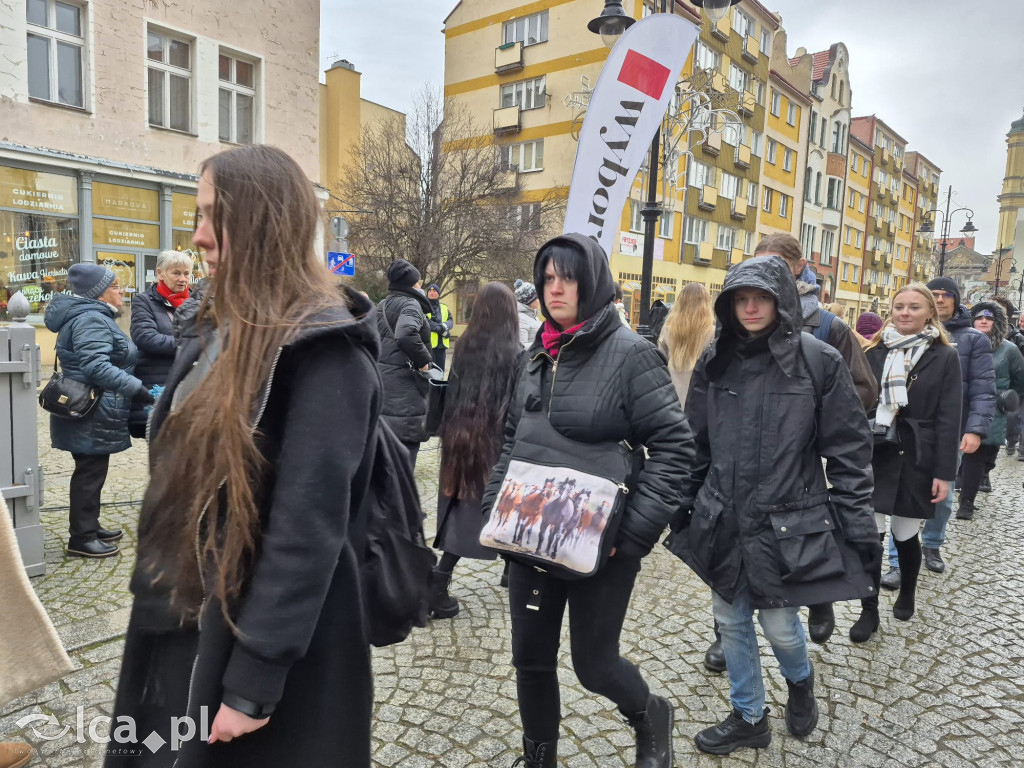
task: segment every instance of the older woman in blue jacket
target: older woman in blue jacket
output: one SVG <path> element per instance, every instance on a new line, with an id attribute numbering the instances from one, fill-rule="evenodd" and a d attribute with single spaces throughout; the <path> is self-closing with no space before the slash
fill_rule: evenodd
<path id="1" fill-rule="evenodd" d="M 45 326 L 57 334 L 57 358 L 67 378 L 102 389 L 102 397 L 97 407 L 84 419 L 67 419 L 51 415 L 51 441 L 54 448 L 71 452 L 75 463 L 70 486 L 70 534 L 67 547 L 67 555 L 96 558 L 116 555 L 120 549 L 113 543 L 122 537 L 121 530 L 104 530 L 99 523 L 100 500 L 109 465 L 110 455 L 130 448 L 128 418 L 133 397 L 154 402 L 143 383 L 132 374 L 138 357 L 137 348 L 115 322 L 123 302 L 122 293 L 114 272 L 96 264 L 75 264 L 68 270 L 68 280 L 71 294 L 55 294 L 45 311 Z"/>

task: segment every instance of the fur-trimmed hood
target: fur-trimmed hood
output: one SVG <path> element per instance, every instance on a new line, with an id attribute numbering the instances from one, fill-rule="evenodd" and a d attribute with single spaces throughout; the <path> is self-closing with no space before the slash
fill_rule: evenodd
<path id="1" fill-rule="evenodd" d="M 996 302 L 985 301 L 974 304 L 970 309 L 972 326 L 974 321 L 982 312 L 987 310 L 992 313 L 994 320 L 993 327 L 987 335 L 989 338 L 994 351 L 1007 337 L 1009 329 L 1009 322 L 1004 308 Z"/>

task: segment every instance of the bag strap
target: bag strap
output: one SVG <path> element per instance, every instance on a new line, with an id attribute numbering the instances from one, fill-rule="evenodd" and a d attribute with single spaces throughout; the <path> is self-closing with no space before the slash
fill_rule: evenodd
<path id="1" fill-rule="evenodd" d="M 829 310 L 819 309 L 819 325 L 815 327 L 813 333 L 814 337 L 823 342 L 828 343 L 828 339 L 832 323 L 837 316 Z"/>

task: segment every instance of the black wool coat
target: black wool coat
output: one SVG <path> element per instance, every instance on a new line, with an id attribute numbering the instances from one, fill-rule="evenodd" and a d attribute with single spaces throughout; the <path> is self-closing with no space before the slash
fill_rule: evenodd
<path id="1" fill-rule="evenodd" d="M 420 443 L 426 440 L 425 420 L 427 408 L 428 381 L 418 372 L 422 367 L 431 363 L 430 332 L 427 317 L 430 311 L 429 301 L 413 289 L 392 286 L 387 297 L 378 305 L 377 325 L 380 338 L 381 351 L 378 365 L 384 385 L 383 417 L 402 443 Z"/>
<path id="2" fill-rule="evenodd" d="M 876 443 L 872 460 L 875 482 L 872 503 L 876 512 L 910 518 L 931 519 L 935 514 L 935 505 L 931 503 L 931 485 L 934 478 L 952 482 L 956 475 L 961 432 L 962 379 L 958 351 L 953 347 L 933 342 L 912 369 L 909 376 L 908 405 L 901 408 L 897 417 L 898 444 L 887 442 Z M 888 350 L 883 343 L 867 351 L 868 362 L 880 382 Z"/>
<path id="3" fill-rule="evenodd" d="M 259 551 L 241 598 L 229 610 L 238 631 L 229 628 L 215 599 L 206 599 L 198 627 L 176 626 L 162 586 L 150 584 L 137 570 L 132 585 L 136 597 L 122 665 L 132 676 L 121 679 L 114 716 L 143 714 L 145 722 L 162 722 L 188 714 L 197 723 L 211 723 L 226 695 L 276 707 L 265 727 L 227 743 L 209 745 L 197 736 L 173 754 L 167 748 L 145 758 L 108 756 L 105 766 L 170 766 L 177 756 L 176 768 L 234 768 L 289 765 L 330 765 L 345 768 L 368 768 L 372 695 L 370 652 L 361 611 L 359 543 L 366 527 L 358 515 L 369 479 L 368 441 L 381 409 L 380 382 L 374 359 L 378 352 L 375 310 L 362 296 L 346 289 L 352 307 L 312 318 L 297 338 L 281 349 L 258 422 L 258 444 L 267 464 L 258 482 L 263 486 Z M 166 514 L 169 499 L 148 491 L 140 518 L 140 563 L 158 543 L 147 535 L 153 514 Z M 153 418 L 152 473 L 158 479 L 165 461 L 180 460 L 163 452 L 159 435 L 169 400 L 161 398 Z M 195 347 L 183 334 L 183 354 Z"/>
<path id="4" fill-rule="evenodd" d="M 697 456 L 682 475 L 683 507 L 665 544 L 720 596 L 730 602 L 745 582 L 755 609 L 816 604 L 869 596 L 872 582 L 866 563 L 880 550 L 871 510 L 871 446 L 866 417 L 846 364 L 837 350 L 809 336 L 804 338 L 819 349 L 824 371 L 820 408 L 816 406 L 816 389 L 801 348 L 801 310 L 796 288 L 786 264 L 776 256 L 754 258 L 731 268 L 714 309 L 722 327 L 718 337 L 696 364 L 685 412 L 695 431 Z M 776 298 L 779 325 L 771 334 L 747 346 L 735 326 L 733 291 L 741 287 L 760 288 Z M 820 458 L 826 458 L 828 486 Z"/>

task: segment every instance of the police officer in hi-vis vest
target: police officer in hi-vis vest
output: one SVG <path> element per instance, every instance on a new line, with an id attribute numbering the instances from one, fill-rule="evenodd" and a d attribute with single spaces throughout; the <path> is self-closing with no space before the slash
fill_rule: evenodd
<path id="1" fill-rule="evenodd" d="M 427 295 L 431 308 L 431 314 L 427 317 L 431 333 L 431 352 L 434 364 L 444 371 L 450 332 L 454 324 L 449 307 L 439 301 L 441 290 L 437 284 L 431 284 L 428 289 Z"/>

